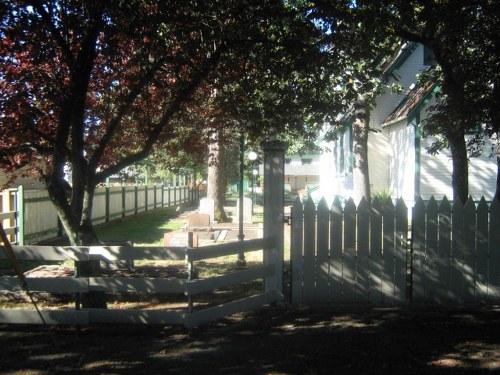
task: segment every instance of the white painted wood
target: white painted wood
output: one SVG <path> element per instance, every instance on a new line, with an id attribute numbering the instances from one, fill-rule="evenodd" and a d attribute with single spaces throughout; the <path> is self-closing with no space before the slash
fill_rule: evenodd
<path id="1" fill-rule="evenodd" d="M 323 302 L 329 301 L 329 253 L 328 249 L 329 239 L 329 209 L 326 201 L 323 197 L 319 203 L 317 209 L 317 217 L 316 236 L 317 240 L 316 273 L 316 300 Z"/>
<path id="2" fill-rule="evenodd" d="M 229 243 L 209 246 L 205 246 L 200 248 L 190 248 L 185 251 L 190 261 L 195 261 L 237 254 L 243 252 L 243 253 L 262 249 L 266 250 L 274 246 L 275 242 L 275 238 L 258 238 L 260 239 L 255 239 L 238 242 Z"/>
<path id="3" fill-rule="evenodd" d="M 440 287 L 439 291 L 440 301 L 444 301 L 448 302 L 452 300 L 451 281 L 451 204 L 445 196 L 439 206 L 438 223 L 439 221 L 439 239 L 438 243 L 439 249 L 439 256 L 442 261 L 439 270 L 439 281 Z"/>
<path id="4" fill-rule="evenodd" d="M 271 264 L 256 267 L 224 275 L 216 276 L 205 279 L 193 280 L 186 283 L 186 294 L 193 295 L 236 284 L 246 282 L 273 275 L 275 271 L 275 266 Z"/>
<path id="5" fill-rule="evenodd" d="M 464 242 L 462 258 L 463 266 L 462 268 L 463 272 L 462 279 L 463 277 L 463 302 L 476 302 L 475 293 L 476 261 L 475 257 L 476 249 L 476 207 L 472 197 L 469 197 L 464 207 L 463 215 L 464 219 L 463 226 L 463 234 Z"/>
<path id="6" fill-rule="evenodd" d="M 0 212 L 0 221 L 12 219 L 15 219 L 16 215 L 16 213 L 15 211 L 12 211 L 8 212 Z"/>
<path id="7" fill-rule="evenodd" d="M 295 201 L 291 211 L 292 218 L 291 239 L 290 245 L 291 249 L 291 296 L 292 304 L 298 304 L 302 303 L 303 270 L 303 261 L 302 257 L 303 251 L 303 207 L 299 197 Z"/>
<path id="8" fill-rule="evenodd" d="M 264 305 L 279 301 L 283 299 L 283 296 L 275 291 L 272 291 L 257 295 L 234 301 L 202 310 L 193 312 L 193 313 L 186 315 L 185 322 L 186 327 L 193 327 L 232 315 L 236 313 L 256 309 Z"/>
<path id="9" fill-rule="evenodd" d="M 419 197 L 416 202 L 412 210 L 412 230 L 413 252 L 413 272 L 412 277 L 413 297 L 413 301 L 418 302 L 426 301 L 426 284 L 427 280 L 426 273 L 425 235 L 426 234 L 425 219 L 425 214 L 426 208 L 422 198 Z"/>
<path id="10" fill-rule="evenodd" d="M 57 213 L 53 204 L 49 197 L 47 190 L 43 189 L 41 190 L 24 190 L 24 207 L 25 225 L 24 229 L 25 239 L 25 244 L 52 238 L 57 237 L 58 227 L 58 218 Z"/>
<path id="11" fill-rule="evenodd" d="M 369 240 L 370 208 L 365 198 L 363 196 L 357 208 L 357 224 L 356 232 L 357 254 L 356 277 L 356 301 L 367 303 L 370 299 L 370 265 Z"/>
<path id="12" fill-rule="evenodd" d="M 186 247 L 140 247 L 118 246 L 92 246 L 88 247 L 89 255 L 89 259 L 94 260 L 108 261 L 127 260 L 184 260 L 186 256 Z"/>
<path id="13" fill-rule="evenodd" d="M 383 267 L 382 244 L 382 206 L 378 198 L 375 198 L 371 204 L 370 215 L 370 278 L 369 282 L 370 294 L 370 302 L 374 304 L 379 305 L 383 303 L 382 292 Z"/>
<path id="14" fill-rule="evenodd" d="M 65 277 L 43 278 L 39 278 L 27 277 L 26 280 L 28 288 L 31 292 L 46 292 L 62 294 L 87 292 L 89 290 L 88 283 L 88 279 L 82 278 Z M 24 288 L 17 277 L 2 276 L 4 277 L 0 277 L 0 290 L 19 292 L 23 292 Z"/>
<path id="15" fill-rule="evenodd" d="M 56 261 L 71 260 L 87 260 L 88 258 L 86 251 L 76 247 L 50 246 L 22 246 L 12 245 L 13 249 L 17 259 L 20 260 L 52 260 Z M 5 252 L 2 245 L 0 248 L 0 259 L 5 259 Z"/>
<path id="16" fill-rule="evenodd" d="M 386 305 L 391 305 L 395 303 L 395 286 L 394 282 L 395 280 L 395 207 L 391 200 L 389 200 L 382 206 L 383 222 L 383 268 L 382 289 L 383 303 Z"/>
<path id="17" fill-rule="evenodd" d="M 488 222 L 489 218 L 488 212 L 489 210 L 488 205 L 484 197 L 482 197 L 477 208 L 477 227 L 476 264 L 475 289 L 477 302 L 486 302 L 488 298 L 488 286 L 489 282 L 488 277 L 488 239 L 489 233 Z"/>
<path id="18" fill-rule="evenodd" d="M 451 284 L 450 286 L 453 302 L 458 303 L 463 302 L 464 280 L 463 276 L 464 238 L 464 219 L 463 212 L 464 206 L 460 199 L 456 198 L 453 203 L 452 212 L 452 237 L 451 235 L 452 243 Z"/>
<path id="19" fill-rule="evenodd" d="M 89 314 L 87 310 L 72 310 L 41 310 L 41 313 L 46 323 L 50 325 L 89 325 Z M 36 310 L 12 309 L 0 309 L 0 323 L 11 324 L 44 324 Z"/>
<path id="20" fill-rule="evenodd" d="M 490 206 L 490 218 L 489 241 L 489 257 L 490 261 L 489 268 L 489 279 L 488 296 L 490 300 L 498 301 L 500 298 L 500 225 L 500 202 L 498 199 L 494 199 Z"/>
<path id="21" fill-rule="evenodd" d="M 394 298 L 397 303 L 401 304 L 406 302 L 407 262 L 408 229 L 408 210 L 404 201 L 401 197 L 396 203 L 395 212 L 395 232 L 396 236 L 395 243 L 395 263 L 394 282 L 395 290 Z"/>
<path id="22" fill-rule="evenodd" d="M 343 282 L 342 283 L 343 273 L 343 255 L 342 251 L 343 239 L 343 212 L 340 200 L 336 197 L 330 209 L 330 295 L 331 301 L 341 301 L 343 292 L 342 288 Z"/>
<path id="23" fill-rule="evenodd" d="M 175 325 L 180 325 L 184 324 L 186 313 L 184 310 L 149 310 L 129 309 L 125 310 L 119 309 L 88 309 L 89 319 L 89 323 L 93 324 L 97 323 L 116 324 L 140 324 Z"/>
<path id="24" fill-rule="evenodd" d="M 408 204 L 414 200 L 415 194 L 415 170 L 416 166 L 415 157 L 415 126 L 409 126 L 406 117 L 396 124 L 391 126 L 389 131 L 390 151 L 390 192 L 392 197 L 402 197 Z"/>
<path id="25" fill-rule="evenodd" d="M 188 280 L 180 279 L 170 279 L 148 278 L 136 278 L 114 277 L 89 277 L 89 288 L 93 291 L 104 291 L 110 293 L 118 293 L 122 292 L 137 293 L 159 293 L 174 294 L 178 293 L 183 294 L 185 291 L 185 285 Z"/>
<path id="26" fill-rule="evenodd" d="M 351 303 L 356 301 L 356 208 L 352 199 L 350 199 L 345 203 L 344 214 L 344 247 L 343 270 L 343 302 Z"/>
<path id="27" fill-rule="evenodd" d="M 316 300 L 315 296 L 316 292 L 316 208 L 312 199 L 313 198 L 309 198 L 304 205 L 304 242 L 303 265 L 303 270 L 304 274 L 303 279 L 303 302 L 306 304 L 314 303 Z"/>
<path id="28" fill-rule="evenodd" d="M 446 260 L 439 256 L 438 247 L 438 220 L 439 208 L 435 199 L 432 197 L 427 205 L 426 228 L 426 238 L 425 236 L 426 244 L 426 283 L 425 290 L 426 300 L 429 301 L 439 302 L 438 296 L 438 292 L 441 288 L 438 282 L 439 278 L 439 272 L 440 266 Z"/>

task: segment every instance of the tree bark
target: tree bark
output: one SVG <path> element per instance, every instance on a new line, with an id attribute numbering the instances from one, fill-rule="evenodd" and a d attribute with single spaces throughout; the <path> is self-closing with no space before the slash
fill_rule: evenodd
<path id="1" fill-rule="evenodd" d="M 225 197 L 227 182 L 224 171 L 225 159 L 225 151 L 221 141 L 221 131 L 218 131 L 213 137 L 213 138 L 209 145 L 208 179 L 207 192 L 207 198 L 214 200 L 215 216 L 213 219 L 219 222 L 227 222 L 228 218 L 224 210 Z"/>
<path id="2" fill-rule="evenodd" d="M 369 172 L 368 151 L 368 139 L 369 129 L 370 111 L 369 106 L 364 96 L 360 95 L 354 104 L 355 118 L 353 125 L 353 170 L 354 198 L 357 204 L 364 197 L 369 204 L 371 197 Z"/>
<path id="3" fill-rule="evenodd" d="M 463 128 L 463 127 L 452 132 L 448 132 L 447 137 L 446 135 L 449 144 L 452 158 L 452 164 L 453 166 L 452 175 L 453 199 L 459 198 L 464 204 L 468 198 L 468 163 L 467 150 Z"/>

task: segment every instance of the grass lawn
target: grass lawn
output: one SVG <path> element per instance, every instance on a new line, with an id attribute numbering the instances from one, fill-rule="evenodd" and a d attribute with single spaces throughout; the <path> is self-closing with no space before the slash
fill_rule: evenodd
<path id="1" fill-rule="evenodd" d="M 179 218 L 178 213 L 173 207 L 169 208 L 163 208 L 145 212 L 119 220 L 100 225 L 95 228 L 98 238 L 103 241 L 131 241 L 136 246 L 162 246 L 164 233 L 180 229 L 185 224 L 187 220 Z"/>

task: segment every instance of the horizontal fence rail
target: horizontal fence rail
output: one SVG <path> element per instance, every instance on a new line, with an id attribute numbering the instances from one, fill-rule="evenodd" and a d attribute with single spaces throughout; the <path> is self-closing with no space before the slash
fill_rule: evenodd
<path id="1" fill-rule="evenodd" d="M 77 262 L 94 261 L 109 262 L 139 260 L 184 260 L 188 266 L 188 274 L 186 278 L 145 278 L 115 276 L 107 277 L 26 277 L 27 286 L 31 292 L 77 295 L 91 292 L 120 293 L 151 293 L 169 295 L 185 295 L 186 301 L 185 308 L 178 308 L 158 310 L 128 309 L 109 309 L 81 308 L 75 304 L 75 309 L 56 310 L 46 309 L 40 311 L 48 324 L 71 324 L 120 323 L 161 324 L 183 325 L 189 328 L 204 324 L 234 313 L 256 308 L 283 299 L 281 291 L 273 290 L 211 307 L 196 306 L 194 299 L 199 294 L 241 283 L 261 279 L 266 283 L 267 278 L 275 276 L 276 264 L 264 264 L 227 274 L 201 279 L 195 278 L 195 269 L 197 261 L 260 250 L 267 252 L 273 249 L 276 243 L 272 237 L 197 248 L 171 247 L 131 247 L 109 246 L 73 247 L 53 246 L 13 246 L 17 259 L 24 261 L 64 261 L 71 260 Z M 41 318 L 35 310 L 2 308 L 0 312 L 0 323 L 41 324 Z M 0 276 L 0 291 L 23 292 L 23 286 L 17 277 Z M 0 260 L 6 260 L 4 249 L 0 245 Z"/>
<path id="2" fill-rule="evenodd" d="M 427 303 L 437 303 L 500 302 L 500 203 L 495 199 L 489 206 L 483 197 L 476 205 L 470 197 L 464 206 L 459 199 L 451 204 L 445 197 L 440 204 L 433 197 L 426 203 L 419 197 L 409 216 L 409 210 L 401 198 L 394 204 L 390 199 L 382 203 L 375 198 L 370 205 L 364 198 L 357 207 L 351 198 L 343 204 L 336 198 L 330 208 L 323 198 L 316 207 L 311 198 L 304 203 L 297 199 L 292 209 L 291 259 L 292 278 L 292 303 L 368 303 L 378 305 L 392 305 L 412 302 Z"/>
<path id="3" fill-rule="evenodd" d="M 0 217 L 7 234 L 11 236 L 11 241 L 19 245 L 36 243 L 45 240 L 55 238 L 62 235 L 63 230 L 56 211 L 46 190 L 24 190 L 21 185 L 19 188 L 0 191 Z M 142 185 L 138 186 L 127 186 L 101 187 L 96 189 L 94 197 L 92 223 L 96 225 L 157 208 L 177 206 L 181 204 L 198 202 L 199 194 L 197 189 L 192 189 L 186 186 L 170 187 L 164 187 L 160 185 Z"/>

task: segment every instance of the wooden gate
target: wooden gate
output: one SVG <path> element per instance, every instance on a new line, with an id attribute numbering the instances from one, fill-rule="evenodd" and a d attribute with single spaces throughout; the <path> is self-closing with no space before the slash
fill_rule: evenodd
<path id="1" fill-rule="evenodd" d="M 391 305 L 412 302 L 439 303 L 500 302 L 500 203 L 495 200 L 489 207 L 483 197 L 477 207 L 471 198 L 464 206 L 459 200 L 451 206 L 446 197 L 439 206 L 434 197 L 426 204 L 419 198 L 411 211 L 411 221 L 403 199 L 398 200 L 395 205 L 389 200 L 382 204 L 376 198 L 370 206 L 363 198 L 357 208 L 351 199 L 342 204 L 337 198 L 330 208 L 323 198 L 317 207 L 311 199 L 302 204 L 298 199 L 292 209 L 291 259 L 292 267 L 292 303 L 368 303 L 378 305 Z"/>

